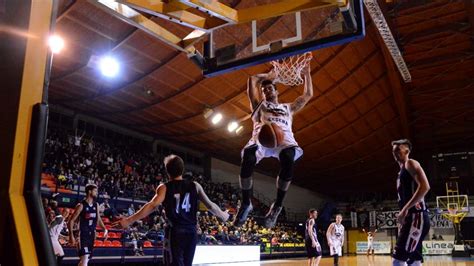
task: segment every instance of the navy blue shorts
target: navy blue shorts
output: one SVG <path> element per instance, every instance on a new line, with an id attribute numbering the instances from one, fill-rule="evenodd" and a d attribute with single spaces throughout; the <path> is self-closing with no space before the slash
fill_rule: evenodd
<path id="1" fill-rule="evenodd" d="M 195 251 L 198 239 L 196 229 L 195 227 L 191 228 L 168 228 L 165 230 L 164 251 L 164 264 L 170 266 L 191 266 L 193 261 Z"/>
<path id="2" fill-rule="evenodd" d="M 410 213 L 405 217 L 405 222 L 399 231 L 399 233 L 394 251 L 393 258 L 398 260 L 411 262 L 416 261 L 423 261 L 422 252 L 422 242 L 423 240 L 429 232 L 430 226 L 430 220 L 429 215 L 427 211 L 420 212 Z"/>
<path id="3" fill-rule="evenodd" d="M 83 233 L 81 232 L 79 241 L 78 252 L 79 257 L 86 255 L 89 255 L 89 257 L 92 257 L 92 253 L 94 245 L 95 237 L 95 232 L 87 232 Z"/>
<path id="4" fill-rule="evenodd" d="M 320 244 L 318 247 L 312 247 L 312 240 L 307 238 L 305 240 L 305 246 L 308 258 L 313 258 L 318 257 L 322 255 L 321 248 Z"/>

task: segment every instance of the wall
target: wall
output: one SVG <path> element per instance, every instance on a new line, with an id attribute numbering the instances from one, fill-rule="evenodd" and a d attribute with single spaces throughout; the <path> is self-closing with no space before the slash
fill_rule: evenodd
<path id="1" fill-rule="evenodd" d="M 314 192 L 304 188 L 292 185 L 287 194 L 284 204 L 288 212 L 305 213 L 310 208 L 317 208 L 321 207 L 324 197 Z M 216 158 L 212 158 L 211 163 L 211 174 L 213 182 L 229 182 L 238 186 L 238 178 L 240 171 L 240 166 L 225 162 Z M 259 173 L 254 173 L 254 193 L 258 198 L 258 194 L 265 195 L 264 197 L 270 201 L 274 200 L 276 193 L 276 179 Z"/>

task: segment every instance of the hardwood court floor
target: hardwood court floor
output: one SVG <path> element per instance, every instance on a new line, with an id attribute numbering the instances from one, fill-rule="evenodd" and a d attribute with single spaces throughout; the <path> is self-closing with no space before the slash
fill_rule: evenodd
<path id="1" fill-rule="evenodd" d="M 376 256 L 368 258 L 368 256 L 360 255 L 358 256 L 345 256 L 339 259 L 339 266 L 378 266 L 391 265 L 391 256 Z M 462 266 L 474 266 L 474 258 L 453 258 L 450 256 L 425 256 L 424 266 L 443 266 L 447 265 Z M 272 260 L 257 262 L 241 263 L 225 264 L 229 266 L 258 266 L 262 265 L 275 266 L 307 266 L 307 260 L 303 259 L 286 259 L 284 260 Z M 332 258 L 323 258 L 318 266 L 333 266 L 333 262 Z"/>

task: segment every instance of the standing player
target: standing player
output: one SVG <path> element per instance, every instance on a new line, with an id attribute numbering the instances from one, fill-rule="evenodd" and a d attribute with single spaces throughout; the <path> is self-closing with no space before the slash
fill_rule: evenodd
<path id="1" fill-rule="evenodd" d="M 318 241 L 317 236 L 317 230 L 316 226 L 315 221 L 317 217 L 318 213 L 315 209 L 309 209 L 309 216 L 306 222 L 305 239 L 305 245 L 307 253 L 308 259 L 308 266 L 318 266 L 321 259 L 322 252 L 321 251 L 321 247 Z"/>
<path id="2" fill-rule="evenodd" d="M 400 139 L 402 140 L 392 141 L 392 153 L 400 168 L 397 180 L 398 203 L 401 210 L 397 218 L 399 228 L 399 232 L 393 256 L 393 265 L 422 265 L 423 260 L 422 253 L 422 241 L 429 232 L 430 224 L 430 220 L 424 198 L 430 188 L 428 180 L 422 168 L 418 162 L 408 157 L 413 147 L 408 139 Z"/>
<path id="3" fill-rule="evenodd" d="M 374 255 L 374 248 L 373 243 L 375 235 L 375 234 L 377 231 L 377 229 L 374 230 L 374 232 L 371 232 L 370 229 L 367 233 L 364 228 L 363 230 L 367 235 L 367 256 L 371 255 L 370 254 L 370 251 L 372 251 L 372 255 Z"/>
<path id="4" fill-rule="evenodd" d="M 344 234 L 345 230 L 343 225 L 341 224 L 342 220 L 342 214 L 337 214 L 336 217 L 336 221 L 330 224 L 326 234 L 329 247 L 330 247 L 330 255 L 334 257 L 334 266 L 338 265 L 338 262 L 339 256 L 342 256 L 342 249 L 344 242 Z"/>
<path id="5" fill-rule="evenodd" d="M 239 179 L 242 192 L 242 205 L 239 209 L 234 225 L 239 226 L 245 223 L 248 215 L 253 209 L 251 202 L 251 198 L 253 189 L 253 183 L 252 176 L 255 165 L 263 158 L 274 157 L 280 160 L 280 170 L 277 180 L 277 193 L 275 202 L 272 204 L 265 218 L 265 227 L 272 228 L 276 223 L 278 216 L 282 209 L 282 203 L 293 177 L 293 169 L 295 161 L 302 156 L 303 151 L 298 145 L 294 137 L 292 130 L 292 125 L 293 115 L 304 107 L 313 96 L 313 88 L 309 63 L 302 71 L 304 78 L 304 93 L 300 96 L 292 103 L 279 103 L 278 98 L 278 92 L 276 87 L 273 83 L 275 76 L 274 72 L 258 74 L 249 78 L 247 91 L 251 106 L 252 113 L 253 129 L 252 137 L 241 152 L 242 159 Z M 265 147 L 259 143 L 258 138 L 261 128 L 266 124 L 271 126 L 281 132 L 282 136 L 281 142 L 274 148 L 269 148 Z"/>
<path id="6" fill-rule="evenodd" d="M 98 187 L 94 184 L 88 184 L 85 188 L 86 198 L 76 206 L 72 217 L 68 224 L 69 236 L 69 244 L 74 246 L 76 243 L 73 232 L 73 227 L 78 217 L 80 217 L 79 224 L 79 231 L 80 229 L 79 237 L 78 254 L 80 258 L 79 265 L 86 266 L 91 257 L 95 239 L 96 228 L 97 224 L 105 231 L 104 236 L 106 239 L 108 232 L 99 214 L 99 207 L 96 201 L 98 194 Z"/>
<path id="7" fill-rule="evenodd" d="M 191 266 L 193 259 L 197 242 L 197 221 L 198 199 L 202 201 L 209 210 L 213 214 L 223 221 L 227 221 L 229 214 L 221 210 L 216 204 L 209 200 L 202 187 L 199 183 L 188 180 L 183 180 L 182 176 L 184 171 L 184 162 L 179 156 L 171 155 L 164 159 L 166 172 L 170 178 L 170 181 L 159 186 L 153 199 L 146 204 L 135 214 L 114 223 L 113 226 L 117 227 L 126 228 L 131 224 L 136 221 L 144 218 L 154 211 L 154 209 L 163 203 L 166 215 L 168 226 L 165 233 L 164 256 L 165 265 L 180 266 Z"/>
<path id="8" fill-rule="evenodd" d="M 56 256 L 57 260 L 57 265 L 61 265 L 62 261 L 64 257 L 64 251 L 59 241 L 60 234 L 66 224 L 65 221 L 68 217 L 69 213 L 68 209 L 65 208 L 62 213 L 62 215 L 54 215 L 54 212 L 55 211 L 51 211 L 53 215 L 48 217 L 49 218 L 49 222 L 48 227 L 51 240 L 55 256 Z"/>

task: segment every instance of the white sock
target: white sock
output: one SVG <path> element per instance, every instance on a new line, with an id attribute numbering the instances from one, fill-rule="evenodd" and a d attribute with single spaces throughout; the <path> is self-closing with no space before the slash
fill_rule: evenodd
<path id="1" fill-rule="evenodd" d="M 420 261 L 415 261 L 411 264 L 408 265 L 410 266 L 422 266 L 422 262 Z"/>
<path id="2" fill-rule="evenodd" d="M 406 262 L 404 261 L 399 260 L 395 259 L 393 259 L 392 264 L 394 266 L 407 266 Z"/>

